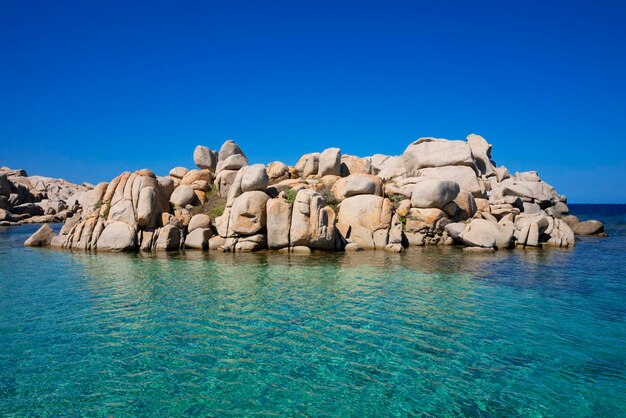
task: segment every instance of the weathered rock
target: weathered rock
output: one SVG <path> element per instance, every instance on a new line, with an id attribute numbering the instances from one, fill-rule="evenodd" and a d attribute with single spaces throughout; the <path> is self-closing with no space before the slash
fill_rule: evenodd
<path id="1" fill-rule="evenodd" d="M 267 244 L 269 249 L 277 249 L 289 247 L 290 243 L 289 234 L 291 224 L 292 206 L 285 200 L 281 197 L 267 201 Z"/>
<path id="2" fill-rule="evenodd" d="M 475 197 L 483 197 L 485 193 L 484 188 L 472 167 L 464 166 L 444 166 L 442 167 L 425 168 L 423 169 L 417 170 L 417 175 L 421 177 L 431 178 L 452 181 L 456 182 L 460 188 L 469 192 Z"/>
<path id="3" fill-rule="evenodd" d="M 412 187 L 411 198 L 412 206 L 418 208 L 442 208 L 448 203 L 456 198 L 460 191 L 460 187 L 456 182 L 445 180 L 441 180 L 424 178 Z"/>
<path id="4" fill-rule="evenodd" d="M 106 226 L 97 240 L 97 250 L 106 251 L 126 251 L 135 250 L 137 246 L 135 229 L 127 223 L 119 221 L 115 221 L 110 223 Z"/>
<path id="5" fill-rule="evenodd" d="M 372 174 L 371 158 L 363 158 L 351 155 L 341 155 L 341 167 L 340 174 L 343 178 L 352 174 Z"/>
<path id="6" fill-rule="evenodd" d="M 216 170 L 217 174 L 223 170 L 237 170 L 247 165 L 248 161 L 244 155 L 240 154 L 235 154 L 230 156 L 223 160 L 220 159 L 217 165 Z"/>
<path id="7" fill-rule="evenodd" d="M 459 222 L 455 223 L 450 223 L 445 226 L 445 230 L 454 241 L 459 243 L 463 243 L 463 241 L 461 236 L 467 226 L 467 224 Z"/>
<path id="8" fill-rule="evenodd" d="M 382 159 L 379 154 L 372 156 L 372 169 L 377 172 L 376 174 L 384 181 L 388 181 L 392 179 L 402 177 L 407 175 L 407 171 L 402 156 L 393 156 Z M 379 164 L 375 164 L 376 159 L 380 159 Z"/>
<path id="9" fill-rule="evenodd" d="M 290 178 L 289 167 L 285 164 L 279 161 L 275 161 L 267 165 L 266 169 L 268 178 L 271 183 L 275 183 L 280 181 L 285 180 Z"/>
<path id="10" fill-rule="evenodd" d="M 580 219 L 577 217 L 573 215 L 566 215 L 561 218 L 570 228 L 574 229 L 577 224 L 580 223 Z"/>
<path id="11" fill-rule="evenodd" d="M 48 224 L 44 224 L 24 242 L 24 246 L 33 246 L 37 247 L 48 246 L 56 235 L 54 231 Z"/>
<path id="12" fill-rule="evenodd" d="M 207 169 L 215 172 L 218 158 L 218 154 L 207 147 L 199 145 L 195 148 L 193 156 L 194 162 L 200 169 Z"/>
<path id="13" fill-rule="evenodd" d="M 298 192 L 293 206 L 290 233 L 290 242 L 291 246 L 304 246 L 315 249 L 328 250 L 334 249 L 335 245 L 335 214 L 333 210 L 326 205 L 322 196 L 316 191 L 309 189 L 303 189 Z"/>
<path id="14" fill-rule="evenodd" d="M 137 204 L 136 222 L 139 227 L 145 227 L 151 223 L 156 214 L 157 200 L 157 190 L 153 187 L 149 186 L 141 189 L 139 193 L 139 198 Z"/>
<path id="15" fill-rule="evenodd" d="M 262 230 L 266 225 L 266 205 L 269 197 L 265 192 L 258 191 L 245 192 L 235 199 L 229 212 L 228 228 L 227 237 L 251 235 L 255 234 Z"/>
<path id="16" fill-rule="evenodd" d="M 580 222 L 573 228 L 573 232 L 577 235 L 595 235 L 604 233 L 604 225 L 602 222 L 595 220 L 588 220 Z"/>
<path id="17" fill-rule="evenodd" d="M 156 250 L 167 251 L 172 251 L 180 249 L 181 239 L 181 230 L 177 227 L 173 225 L 169 224 L 164 226 L 158 230 L 158 236 L 154 247 Z"/>
<path id="18" fill-rule="evenodd" d="M 481 135 L 471 134 L 466 137 L 466 139 L 469 145 L 478 170 L 482 174 L 488 176 L 495 175 L 495 164 L 491 160 L 491 153 L 492 147 Z"/>
<path id="19" fill-rule="evenodd" d="M 220 149 L 219 154 L 219 161 L 224 161 L 229 157 L 233 155 L 243 155 L 245 158 L 245 155 L 239 146 L 232 140 L 228 140 L 223 143 Z"/>
<path id="20" fill-rule="evenodd" d="M 337 220 L 337 228 L 348 241 L 356 244 L 365 249 L 384 249 L 388 242 L 388 236 L 391 225 L 393 207 L 391 203 L 388 199 L 373 195 L 359 195 L 346 198 L 341 204 Z"/>
<path id="21" fill-rule="evenodd" d="M 217 189 L 218 195 L 221 197 L 227 197 L 232 186 L 234 182 L 238 172 L 237 170 L 221 170 L 217 175 L 215 182 Z"/>
<path id="22" fill-rule="evenodd" d="M 193 216 L 190 220 L 188 227 L 188 232 L 192 232 L 194 230 L 199 228 L 202 229 L 206 229 L 211 228 L 211 219 L 208 215 L 200 213 Z"/>
<path id="23" fill-rule="evenodd" d="M 302 175 L 305 179 L 309 177 L 314 176 L 318 174 L 319 166 L 319 155 L 314 154 L 307 160 L 305 165 L 304 166 L 303 173 Z"/>
<path id="24" fill-rule="evenodd" d="M 454 166 L 459 165 L 475 168 L 475 164 L 470 147 L 466 142 L 461 141 L 432 138 L 421 138 L 408 146 L 402 156 L 408 176 L 418 176 L 418 170 L 425 168 L 432 167 Z"/>
<path id="25" fill-rule="evenodd" d="M 342 200 L 348 197 L 359 195 L 368 194 L 382 196 L 383 187 L 382 180 L 377 176 L 365 174 L 355 174 L 337 179 L 332 188 L 332 192 L 336 199 Z"/>
<path id="26" fill-rule="evenodd" d="M 461 234 L 461 238 L 467 246 L 485 247 L 486 248 L 496 247 L 501 249 L 510 247 L 513 239 L 513 229 L 504 227 L 497 223 L 481 219 L 473 219 L 467 226 L 465 230 Z"/>
<path id="27" fill-rule="evenodd" d="M 212 232 L 210 228 L 194 228 L 185 238 L 185 248 L 188 248 L 204 250 L 208 249 L 209 244 L 209 240 L 212 236 Z"/>
<path id="28" fill-rule="evenodd" d="M 268 176 L 264 166 L 261 164 L 256 164 L 245 167 L 241 169 L 242 174 L 241 183 L 241 188 L 242 192 L 255 191 L 265 191 L 269 183 Z"/>
<path id="29" fill-rule="evenodd" d="M 327 175 L 334 175 L 339 176 L 341 173 L 341 153 L 339 148 L 328 148 L 321 153 L 319 157 L 318 175 L 321 177 Z"/>
<path id="30" fill-rule="evenodd" d="M 173 204 L 180 207 L 184 207 L 190 204 L 192 204 L 198 199 L 192 187 L 187 185 L 179 185 L 174 191 L 170 197 L 169 201 Z"/>
<path id="31" fill-rule="evenodd" d="M 215 235 L 210 238 L 208 244 L 208 249 L 211 250 L 217 250 L 224 246 L 226 242 L 225 238 L 219 235 Z"/>
<path id="32" fill-rule="evenodd" d="M 442 219 L 447 218 L 445 213 L 441 209 L 431 208 L 424 209 L 418 208 L 411 208 L 406 218 L 406 222 L 404 230 L 407 232 L 414 233 L 420 232 L 425 233 L 430 232 L 434 232 L 438 222 Z"/>
<path id="33" fill-rule="evenodd" d="M 463 220 L 469 219 L 474 216 L 477 211 L 477 207 L 476 202 L 473 196 L 469 191 L 461 190 L 457 196 L 453 201 L 458 207 L 461 212 L 458 212 L 454 215 L 456 219 Z"/>
<path id="34" fill-rule="evenodd" d="M 185 174 L 189 171 L 187 168 L 181 167 L 175 167 L 170 170 L 169 175 L 170 176 L 174 178 L 181 179 L 183 178 Z"/>

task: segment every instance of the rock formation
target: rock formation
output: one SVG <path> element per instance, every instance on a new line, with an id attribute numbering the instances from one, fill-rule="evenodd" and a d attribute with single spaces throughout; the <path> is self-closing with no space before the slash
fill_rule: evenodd
<path id="1" fill-rule="evenodd" d="M 93 187 L 85 183 L 81 185 L 74 184 L 64 180 L 40 176 L 28 176 L 24 170 L 13 170 L 6 167 L 0 167 L 0 226 L 15 225 L 26 223 L 39 223 L 62 222 L 81 209 L 85 193 Z"/>
<path id="2" fill-rule="evenodd" d="M 193 160 L 198 169 L 176 167 L 160 178 L 148 169 L 123 173 L 108 183 L 101 183 L 94 187 L 75 186 L 76 192 L 54 188 L 51 182 L 25 184 L 25 174 L 5 170 L 0 177 L 0 214 L 11 222 L 29 211 L 62 211 L 73 205 L 78 214 L 68 219 L 58 235 L 47 229 L 38 230 L 28 241 L 28 245 L 44 245 L 94 251 L 172 251 L 183 249 L 244 252 L 265 249 L 305 253 L 315 250 L 331 251 L 377 249 L 399 252 L 410 246 L 459 244 L 476 251 L 490 251 L 517 248 L 574 247 L 576 235 L 604 235 L 604 225 L 598 221 L 581 221 L 568 213 L 567 200 L 534 172 L 511 173 L 504 167 L 498 167 L 492 158 L 492 147 L 483 137 L 472 134 L 464 141 L 423 137 L 410 144 L 400 156 L 375 155 L 367 157 L 343 155 L 337 147 L 303 155 L 293 167 L 279 161 L 249 165 L 246 155 L 234 141 L 228 140 L 216 151 L 200 145 L 193 151 Z M 36 198 L 32 190 L 45 190 L 48 195 Z M 38 201 L 37 210 L 30 207 Z"/>

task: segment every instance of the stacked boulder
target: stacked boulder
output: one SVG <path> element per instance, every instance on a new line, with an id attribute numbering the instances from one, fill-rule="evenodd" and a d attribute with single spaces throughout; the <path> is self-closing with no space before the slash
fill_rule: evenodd
<path id="1" fill-rule="evenodd" d="M 68 248 L 119 251 L 137 249 L 148 251 L 190 249 L 244 252 L 266 249 L 295 252 L 379 249 L 398 253 L 411 246 L 459 244 L 476 251 L 493 251 L 507 248 L 574 247 L 576 234 L 604 235 L 604 225 L 598 221 L 581 222 L 569 212 L 566 198 L 560 195 L 535 172 L 510 173 L 505 167 L 498 167 L 491 157 L 492 146 L 482 137 L 472 134 L 463 141 L 426 137 L 412 142 L 400 156 L 375 155 L 368 157 L 345 155 L 336 147 L 303 155 L 293 167 L 278 161 L 248 165 L 248 158 L 233 140 L 226 141 L 217 152 L 203 146 L 196 147 L 193 156 L 197 169 L 174 167 L 167 176 L 158 177 L 148 170 L 122 174 L 109 183 L 100 184 L 85 194 L 81 216 L 68 220 L 59 234 L 52 239 L 52 245 Z M 44 230 L 30 241 L 39 244 L 50 238 L 50 231 Z"/>
<path id="2" fill-rule="evenodd" d="M 79 185 L 64 180 L 40 176 L 28 176 L 24 170 L 13 170 L 7 167 L 0 167 L 0 225 L 17 225 L 25 223 L 39 223 L 62 222 L 80 210 L 84 194 L 93 186 L 87 184 Z"/>

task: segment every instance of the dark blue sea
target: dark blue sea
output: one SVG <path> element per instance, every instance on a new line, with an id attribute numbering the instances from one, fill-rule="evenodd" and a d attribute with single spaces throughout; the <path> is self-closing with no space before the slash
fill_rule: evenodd
<path id="1" fill-rule="evenodd" d="M 170 255 L 100 254 L 22 247 L 22 243 L 38 226 L 0 227 L 0 416 L 339 416 L 618 417 L 626 414 L 626 205 L 570 205 L 572 212 L 584 219 L 597 218 L 605 222 L 609 238 L 581 238 L 573 250 L 554 249 L 500 251 L 493 254 L 467 254 L 459 248 L 417 248 L 400 255 L 376 252 L 300 255 L 270 253 L 232 254 L 190 252 Z"/>

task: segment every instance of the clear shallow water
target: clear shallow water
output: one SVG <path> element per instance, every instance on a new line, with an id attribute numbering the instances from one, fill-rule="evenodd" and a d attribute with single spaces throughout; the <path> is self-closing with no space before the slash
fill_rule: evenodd
<path id="1" fill-rule="evenodd" d="M 38 227 L 0 228 L 0 412 L 6 416 L 77 415 L 170 415 L 460 416 L 626 416 L 626 206 L 572 206 L 577 215 L 603 219 L 611 236 L 607 239 L 581 239 L 575 250 L 518 251 L 468 255 L 456 248 L 417 249 L 400 255 L 375 252 L 305 256 L 271 254 L 203 254 L 196 252 L 180 255 L 90 254 L 21 247 L 23 240 Z"/>

